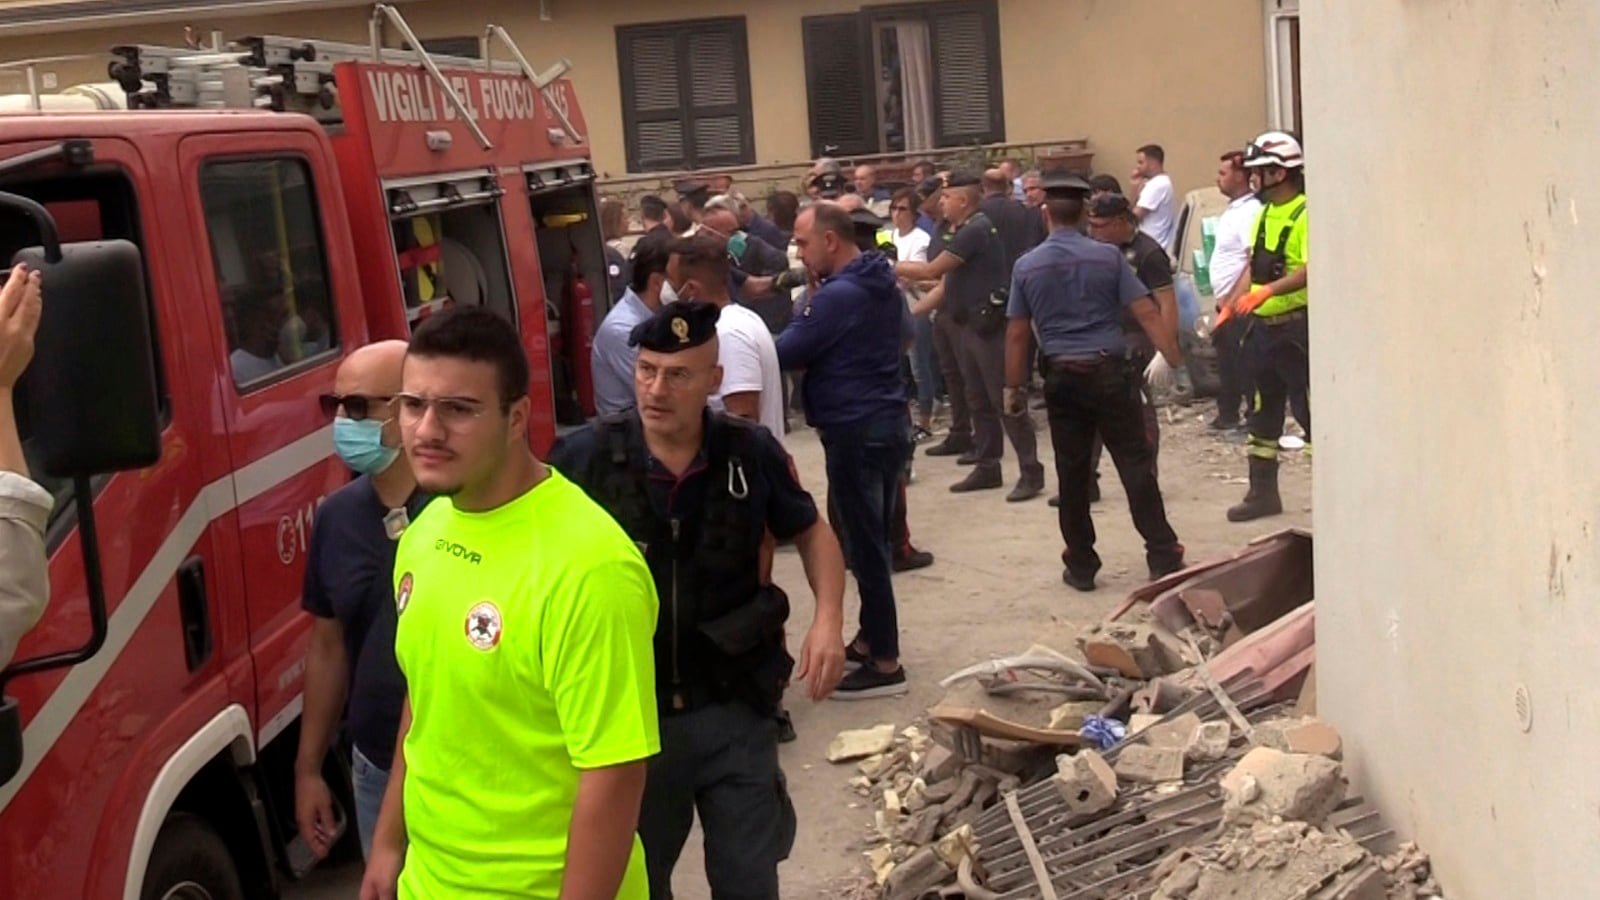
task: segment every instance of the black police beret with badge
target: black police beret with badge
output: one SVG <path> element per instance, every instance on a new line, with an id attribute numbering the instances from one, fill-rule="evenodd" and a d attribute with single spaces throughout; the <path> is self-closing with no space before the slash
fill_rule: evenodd
<path id="1" fill-rule="evenodd" d="M 636 325 L 630 333 L 629 344 L 658 353 L 677 353 L 702 345 L 716 336 L 716 324 L 720 315 L 720 308 L 712 303 L 701 301 L 681 301 L 665 305 L 651 317 Z"/>
<path id="2" fill-rule="evenodd" d="M 981 177 L 978 173 L 968 170 L 957 170 L 950 173 L 944 180 L 944 186 L 950 188 L 973 187 L 981 187 L 982 181 Z"/>

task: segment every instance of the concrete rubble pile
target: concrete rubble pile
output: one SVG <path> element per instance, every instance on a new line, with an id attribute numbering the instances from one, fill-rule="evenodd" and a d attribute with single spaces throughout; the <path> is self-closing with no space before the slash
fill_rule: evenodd
<path id="1" fill-rule="evenodd" d="M 874 811 L 873 828 L 862 845 L 879 898 L 902 900 L 938 897 L 978 900 L 1083 900 L 1134 897 L 1164 900 L 1408 900 L 1441 896 L 1425 857 L 1409 844 L 1396 849 L 1374 810 L 1347 794 L 1339 732 L 1314 716 L 1314 637 L 1309 535 L 1287 531 L 1256 544 L 1232 559 L 1196 567 L 1142 589 L 1104 621 L 1082 631 L 1078 641 L 1082 662 L 1044 646 L 962 669 L 944 680 L 947 696 L 928 712 L 928 727 L 884 725 L 839 735 L 829 750 L 829 762 L 857 764 L 850 786 Z"/>

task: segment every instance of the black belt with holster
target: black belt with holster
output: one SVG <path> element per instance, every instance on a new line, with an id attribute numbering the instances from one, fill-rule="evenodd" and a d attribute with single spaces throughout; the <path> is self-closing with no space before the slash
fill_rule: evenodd
<path id="1" fill-rule="evenodd" d="M 1041 367 L 1043 375 L 1052 372 L 1067 374 L 1088 374 L 1096 372 L 1110 365 L 1119 364 L 1123 361 L 1121 357 L 1103 354 L 1094 358 L 1056 357 L 1043 358 Z"/>

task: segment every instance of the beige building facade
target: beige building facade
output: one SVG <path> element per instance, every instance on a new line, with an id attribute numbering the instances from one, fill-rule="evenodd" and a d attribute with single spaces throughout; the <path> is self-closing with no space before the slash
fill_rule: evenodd
<path id="1" fill-rule="evenodd" d="M 1597 341 L 1599 337 L 1600 185 L 1579 164 L 1600 142 L 1600 1 L 1449 4 L 1366 0 L 1306 5 L 1305 111 L 1317 141 L 1309 148 L 1313 362 L 1319 711 L 1339 725 L 1361 786 L 1398 830 L 1426 848 L 1450 900 L 1547 900 L 1600 896 L 1600 785 L 1595 748 L 1600 745 L 1600 490 Z"/>
<path id="2" fill-rule="evenodd" d="M 434 46 L 470 47 L 487 21 L 504 25 L 539 69 L 566 57 L 587 118 L 598 172 L 610 180 L 692 168 L 795 165 L 834 145 L 841 157 L 900 150 L 910 159 L 932 153 L 906 149 L 907 136 L 919 146 L 1005 145 L 1021 151 L 1087 138 L 1098 168 L 1125 177 L 1138 145 L 1161 143 L 1181 191 L 1210 184 L 1218 154 L 1271 125 L 1294 126 L 1298 32 L 1296 4 L 1282 0 L 1145 0 L 1111 3 L 1088 0 L 937 0 L 879 5 L 853 0 L 494 0 L 469 3 L 419 0 L 398 4 L 420 38 Z M 115 44 L 182 44 L 185 25 L 203 39 L 216 29 L 231 37 L 266 33 L 365 42 L 370 5 L 337 0 L 245 0 L 229 4 L 172 2 L 160 10 L 124 15 L 113 0 L 0 0 L 0 61 L 88 54 L 92 59 L 49 63 L 37 69 L 45 86 L 105 80 L 105 50 Z M 897 55 L 920 50 L 931 71 L 898 87 Z M 0 93 L 26 90 L 20 70 L 0 75 Z M 915 126 L 918 108 L 933 127 L 904 129 L 896 142 L 889 119 Z"/>

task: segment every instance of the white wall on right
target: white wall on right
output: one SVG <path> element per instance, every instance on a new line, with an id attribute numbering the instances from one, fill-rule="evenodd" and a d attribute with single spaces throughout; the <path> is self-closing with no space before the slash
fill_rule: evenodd
<path id="1" fill-rule="evenodd" d="M 1430 852 L 1451 900 L 1600 897 L 1600 358 L 1600 0 L 1307 0 L 1303 5 L 1303 75 L 1310 204 L 1319 699 L 1322 714 L 1342 728 L 1356 781 L 1396 828 Z M 1531 702 L 1531 729 L 1519 717 L 1518 688 Z"/>

